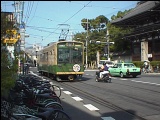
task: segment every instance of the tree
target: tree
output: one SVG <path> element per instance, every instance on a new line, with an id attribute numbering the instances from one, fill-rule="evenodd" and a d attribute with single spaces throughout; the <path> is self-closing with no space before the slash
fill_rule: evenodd
<path id="1" fill-rule="evenodd" d="M 107 41 L 103 38 L 106 36 L 106 28 L 107 30 L 106 26 L 109 21 L 109 19 L 102 15 L 99 16 L 94 19 L 88 19 L 88 32 L 89 36 L 88 40 L 92 40 L 94 41 L 98 40 L 103 41 Z M 94 44 L 88 44 L 87 49 L 88 47 L 88 61 L 92 61 L 92 60 L 96 61 L 96 58 L 97 50 L 100 50 L 100 52 L 103 52 L 104 44 L 98 44 L 100 45 Z M 82 19 L 81 22 L 82 27 L 86 30 L 87 29 L 86 24 L 87 26 L 87 19 Z M 86 37 L 86 34 L 83 34 L 83 38 L 87 38 Z M 75 37 L 76 39 L 78 35 L 75 35 Z M 87 39 L 83 39 L 85 40 Z"/>
<path id="2" fill-rule="evenodd" d="M 111 46 L 111 51 L 118 52 L 129 51 L 130 49 L 130 41 L 123 38 L 125 35 L 125 34 L 129 34 L 132 30 L 132 29 L 128 27 L 124 28 L 123 26 L 123 28 L 112 25 L 111 25 L 110 21 L 107 25 L 108 29 L 109 27 L 109 32 L 111 36 L 110 39 L 110 40 L 115 42 L 114 46 Z M 110 18 L 113 20 L 120 18 L 121 18 L 133 9 L 128 9 L 130 10 L 126 10 L 123 12 L 119 11 L 116 16 L 114 15 Z"/>
<path id="3" fill-rule="evenodd" d="M 9 52 L 6 47 L 7 46 L 2 43 L 4 42 L 1 42 L 1 96 L 7 97 L 9 90 L 9 89 L 13 87 L 15 83 L 15 81 L 17 78 L 17 74 L 18 64 L 17 66 L 18 61 L 15 59 L 12 64 L 8 58 Z M 3 39 L 4 39 L 6 35 L 6 31 L 8 30 L 12 30 L 13 28 L 14 22 L 10 21 L 8 21 L 7 17 L 6 19 L 6 15 L 1 12 L 1 41 L 3 41 Z"/>
<path id="4" fill-rule="evenodd" d="M 114 42 L 115 44 L 110 46 L 110 52 L 115 52 L 120 51 L 118 52 L 126 51 L 130 50 L 130 41 L 122 38 L 124 35 L 129 33 L 133 30 L 131 28 L 127 27 L 125 29 L 120 27 L 117 27 L 111 24 L 111 23 L 109 20 L 109 19 L 102 15 L 101 15 L 99 16 L 98 16 L 94 19 L 88 19 L 88 24 L 90 25 L 90 29 L 88 29 L 88 32 L 89 36 L 88 40 L 106 42 L 106 39 L 103 37 L 106 37 L 107 29 L 109 30 L 109 36 L 110 34 L 109 40 L 110 42 Z M 96 61 L 96 53 L 98 49 L 101 55 L 102 54 L 101 58 L 105 56 L 102 55 L 106 52 L 104 50 L 105 44 L 98 44 L 92 43 L 91 45 L 89 42 L 87 47 L 88 49 L 88 61 Z M 121 18 L 129 12 L 132 10 L 130 9 L 131 10 L 126 10 L 123 12 L 120 11 L 116 14 L 118 15 L 113 15 L 111 18 L 111 20 L 115 20 L 116 19 Z M 77 38 L 81 38 L 78 41 L 80 40 L 84 42 L 85 45 L 86 37 L 87 33 L 85 32 L 82 33 L 79 33 L 74 36 L 74 39 L 77 40 Z M 86 29 L 86 25 L 87 19 L 82 19 L 81 22 L 82 27 L 85 29 Z"/>

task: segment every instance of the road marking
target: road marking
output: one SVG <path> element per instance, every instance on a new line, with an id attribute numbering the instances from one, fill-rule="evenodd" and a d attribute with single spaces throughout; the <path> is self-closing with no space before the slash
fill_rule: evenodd
<path id="1" fill-rule="evenodd" d="M 82 105 L 84 106 L 90 110 L 91 111 L 93 111 L 100 110 L 94 106 L 90 104 L 85 104 L 87 105 Z"/>
<path id="2" fill-rule="evenodd" d="M 151 83 L 149 84 L 159 85 L 160 85 L 160 84 L 155 83 Z"/>
<path id="3" fill-rule="evenodd" d="M 66 94 L 73 94 L 71 92 L 67 91 L 62 91 Z"/>
<path id="4" fill-rule="evenodd" d="M 110 117 L 100 117 L 104 120 L 116 120 L 114 118 Z"/>
<path id="5" fill-rule="evenodd" d="M 130 81 L 136 82 L 144 83 L 147 84 L 145 83 L 150 84 L 158 85 L 159 87 L 160 84 L 148 82 L 141 81 L 132 80 Z"/>
<path id="6" fill-rule="evenodd" d="M 127 79 L 120 79 L 123 80 L 129 80 Z"/>
<path id="7" fill-rule="evenodd" d="M 71 97 L 75 100 L 77 101 L 81 101 L 84 100 L 79 97 Z"/>

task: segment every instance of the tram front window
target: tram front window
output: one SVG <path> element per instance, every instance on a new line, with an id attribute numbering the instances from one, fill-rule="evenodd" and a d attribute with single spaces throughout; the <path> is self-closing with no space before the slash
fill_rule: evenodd
<path id="1" fill-rule="evenodd" d="M 74 63 L 82 63 L 82 57 L 83 59 L 82 54 L 82 49 L 80 48 L 75 48 L 77 47 L 73 48 L 71 54 L 72 52 L 71 57 L 71 62 Z"/>
<path id="2" fill-rule="evenodd" d="M 67 62 L 68 64 L 69 60 L 69 49 L 64 48 L 60 48 L 58 51 L 58 62 L 60 63 L 64 63 L 65 62 L 66 63 Z"/>
<path id="3" fill-rule="evenodd" d="M 58 63 L 75 63 L 73 64 L 78 63 L 82 63 L 82 58 L 83 60 L 82 53 L 82 49 L 80 48 L 62 48 L 58 49 Z"/>

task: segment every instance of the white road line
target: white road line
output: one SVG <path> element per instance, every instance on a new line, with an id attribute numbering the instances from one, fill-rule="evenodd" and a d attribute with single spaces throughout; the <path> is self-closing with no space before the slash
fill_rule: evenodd
<path id="1" fill-rule="evenodd" d="M 66 94 L 73 94 L 71 92 L 67 91 L 62 91 Z"/>
<path id="2" fill-rule="evenodd" d="M 94 106 L 90 104 L 85 104 L 87 105 L 82 105 L 84 106 L 90 110 L 91 111 L 93 111 L 100 110 Z"/>
<path id="3" fill-rule="evenodd" d="M 104 120 L 116 120 L 114 118 L 110 117 L 100 117 Z"/>
<path id="4" fill-rule="evenodd" d="M 82 101 L 84 100 L 79 97 L 72 97 L 74 100 L 78 101 Z"/>
<path id="5" fill-rule="evenodd" d="M 120 79 L 123 80 L 129 80 L 127 79 Z"/>
<path id="6" fill-rule="evenodd" d="M 148 82 L 140 81 L 132 80 L 130 81 L 137 82 L 144 83 L 147 84 L 145 83 L 149 84 L 160 85 L 160 84 Z"/>
<path id="7" fill-rule="evenodd" d="M 150 83 L 148 84 L 160 85 L 160 84 L 154 83 Z"/>

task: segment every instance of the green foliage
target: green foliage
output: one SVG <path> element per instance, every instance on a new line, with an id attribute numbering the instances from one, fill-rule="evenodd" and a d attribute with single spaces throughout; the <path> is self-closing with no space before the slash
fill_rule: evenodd
<path id="1" fill-rule="evenodd" d="M 106 59 L 106 56 L 103 56 L 104 52 L 104 50 L 105 44 L 97 44 L 93 42 L 94 43 L 89 43 L 90 40 L 95 41 L 107 42 L 107 39 L 105 38 L 107 33 L 107 28 L 109 31 L 110 38 L 109 36 L 108 38 L 110 42 L 114 42 L 114 45 L 111 45 L 109 46 L 110 52 L 117 52 L 129 51 L 131 46 L 130 41 L 123 38 L 124 35 L 125 37 L 125 34 L 129 34 L 132 30 L 132 29 L 128 27 L 124 28 L 113 26 L 109 20 L 109 19 L 102 15 L 100 15 L 95 18 L 96 19 L 88 19 L 88 23 L 91 29 L 88 29 L 88 34 L 89 36 L 86 40 L 87 32 L 79 33 L 78 33 L 74 36 L 74 40 L 77 40 L 77 38 L 81 38 L 77 41 L 81 41 L 84 42 L 84 46 L 87 39 L 88 41 L 88 46 L 87 44 L 88 54 L 88 61 L 94 61 L 96 60 L 96 56 L 97 50 L 99 51 L 101 55 L 102 55 L 100 59 Z M 125 10 L 124 12 L 120 11 L 115 15 L 112 16 L 111 19 L 114 20 L 119 18 L 120 19 L 129 12 L 131 11 L 131 9 L 129 10 Z M 85 18 L 81 20 L 81 24 L 84 29 L 86 28 L 86 26 L 87 18 L 86 20 Z"/>
<path id="2" fill-rule="evenodd" d="M 8 58 L 8 52 L 3 46 L 1 49 L 1 96 L 7 96 L 9 91 L 9 89 L 13 87 L 15 83 L 15 81 L 17 77 L 16 74 L 17 76 L 17 71 L 18 65 L 17 65 L 10 63 L 9 59 Z M 16 62 L 16 61 L 17 60 L 13 61 Z"/>
<path id="3" fill-rule="evenodd" d="M 18 61 L 16 60 L 12 61 L 14 62 L 12 64 L 8 56 L 10 54 L 6 48 L 6 46 L 2 44 L 2 41 L 1 43 L 1 96 L 7 97 L 8 95 L 9 89 L 13 87 L 15 85 L 15 81 L 17 78 Z M 1 40 L 6 37 L 6 32 L 7 30 L 11 30 L 15 27 L 13 27 L 14 22 L 8 20 L 6 16 L 7 14 L 1 12 Z"/>
<path id="4" fill-rule="evenodd" d="M 135 65 L 136 67 L 140 67 L 141 68 L 142 67 L 144 62 L 142 61 L 132 61 Z"/>
<path id="5" fill-rule="evenodd" d="M 160 61 L 151 61 L 150 63 L 154 69 L 155 68 L 156 68 L 158 65 L 160 69 Z"/>
<path id="6" fill-rule="evenodd" d="M 151 61 L 150 64 L 152 67 L 156 67 L 158 65 L 160 69 L 160 61 Z M 138 67 L 142 68 L 142 67 L 144 63 L 143 61 L 133 61 L 134 64 Z"/>

